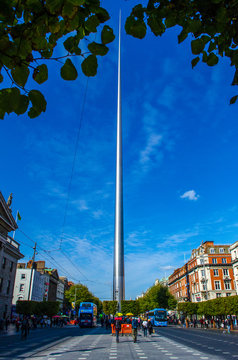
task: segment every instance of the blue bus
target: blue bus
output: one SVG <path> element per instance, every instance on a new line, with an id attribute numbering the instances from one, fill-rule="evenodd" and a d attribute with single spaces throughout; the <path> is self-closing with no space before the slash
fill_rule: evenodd
<path id="1" fill-rule="evenodd" d="M 148 312 L 148 318 L 150 319 L 153 326 L 167 326 L 167 313 L 166 309 L 161 308 L 157 308 Z"/>
<path id="2" fill-rule="evenodd" d="M 81 302 L 79 308 L 78 316 L 79 326 L 82 327 L 91 327 L 96 326 L 97 322 L 97 305 L 93 304 L 95 303 L 87 302 Z"/>

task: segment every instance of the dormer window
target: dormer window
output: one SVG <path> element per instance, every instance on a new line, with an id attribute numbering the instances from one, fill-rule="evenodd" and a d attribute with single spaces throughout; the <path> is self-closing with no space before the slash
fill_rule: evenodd
<path id="1" fill-rule="evenodd" d="M 215 253 L 215 249 L 214 248 L 210 248 L 210 254 L 214 254 Z"/>
<path id="2" fill-rule="evenodd" d="M 222 248 L 219 248 L 219 253 L 224 253 L 224 250 L 226 249 Z"/>

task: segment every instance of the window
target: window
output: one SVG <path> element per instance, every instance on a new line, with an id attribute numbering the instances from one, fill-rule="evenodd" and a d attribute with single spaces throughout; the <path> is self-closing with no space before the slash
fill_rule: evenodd
<path id="1" fill-rule="evenodd" d="M 22 273 L 24 274 L 21 274 L 21 279 L 25 279 L 26 278 L 26 274 Z"/>
<path id="2" fill-rule="evenodd" d="M 215 258 L 213 258 L 212 261 L 213 264 L 217 264 L 217 259 Z"/>
<path id="3" fill-rule="evenodd" d="M 204 264 L 204 259 L 200 259 L 200 263 L 203 264 Z"/>
<path id="4" fill-rule="evenodd" d="M 223 269 L 223 275 L 225 276 L 229 276 L 229 274 L 228 269 Z"/>
<path id="5" fill-rule="evenodd" d="M 230 282 L 226 281 L 224 282 L 225 284 L 225 288 L 226 290 L 230 290 L 231 286 L 230 287 Z"/>
<path id="6" fill-rule="evenodd" d="M 2 264 L 2 268 L 5 269 L 6 265 L 6 257 L 3 257 Z"/>
<path id="7" fill-rule="evenodd" d="M 222 258 L 222 263 L 225 264 L 227 263 L 227 259 L 226 258 Z"/>
<path id="8" fill-rule="evenodd" d="M 10 272 L 12 272 L 13 268 L 13 264 L 14 264 L 11 260 L 10 267 Z"/>
<path id="9" fill-rule="evenodd" d="M 20 284 L 20 287 L 19 289 L 22 293 L 24 290 L 24 284 Z"/>
<path id="10" fill-rule="evenodd" d="M 219 253 L 224 253 L 224 248 L 219 248 Z"/>
<path id="11" fill-rule="evenodd" d="M 206 286 L 207 285 L 203 284 L 203 291 L 206 291 Z"/>
<path id="12" fill-rule="evenodd" d="M 213 270 L 214 276 L 218 276 L 219 274 L 218 269 L 215 269 Z"/>
<path id="13" fill-rule="evenodd" d="M 9 294 L 10 290 L 10 285 L 11 283 L 9 279 L 8 281 L 7 290 L 7 294 Z"/>
<path id="14" fill-rule="evenodd" d="M 231 296 L 231 293 L 226 293 L 227 298 L 229 296 Z"/>
<path id="15" fill-rule="evenodd" d="M 210 254 L 214 254 L 215 253 L 215 249 L 214 248 L 210 248 Z"/>
<path id="16" fill-rule="evenodd" d="M 215 288 L 216 290 L 220 290 L 220 281 L 215 281 Z"/>
<path id="17" fill-rule="evenodd" d="M 221 297 L 221 293 L 216 293 L 216 297 L 218 298 Z"/>
<path id="18" fill-rule="evenodd" d="M 0 293 L 2 290 L 3 282 L 3 278 L 0 278 Z"/>
<path id="19" fill-rule="evenodd" d="M 203 270 L 201 270 L 201 276 L 205 277 L 203 276 L 205 276 L 205 271 Z"/>

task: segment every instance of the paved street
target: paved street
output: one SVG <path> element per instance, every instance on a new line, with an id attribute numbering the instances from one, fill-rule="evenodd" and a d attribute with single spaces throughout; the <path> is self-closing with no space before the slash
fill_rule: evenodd
<path id="1" fill-rule="evenodd" d="M 41 329 L 31 332 L 27 340 L 21 340 L 19 335 L 7 336 L 0 337 L 0 360 L 18 359 L 51 360 L 98 360 L 153 359 L 165 360 L 172 359 L 184 360 L 197 359 L 210 360 L 233 359 L 238 358 L 238 353 L 237 349 L 238 341 L 238 336 L 195 329 L 185 329 L 169 327 L 156 330 L 156 333 L 151 337 L 144 338 L 141 332 L 139 333 L 138 342 L 134 344 L 131 337 L 122 337 L 119 344 L 116 343 L 115 337 L 112 337 L 109 332 L 99 327 L 92 329 L 80 329 L 77 327 L 68 327 L 61 329 Z"/>

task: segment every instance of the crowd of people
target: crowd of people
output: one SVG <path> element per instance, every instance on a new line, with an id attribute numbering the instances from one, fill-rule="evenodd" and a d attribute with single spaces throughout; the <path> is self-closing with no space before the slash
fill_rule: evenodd
<path id="1" fill-rule="evenodd" d="M 67 320 L 63 318 L 58 317 L 54 318 L 49 318 L 41 316 L 38 317 L 34 316 L 28 316 L 24 315 L 26 316 L 19 316 L 11 319 L 8 317 L 4 319 L 0 318 L 0 334 L 3 333 L 7 333 L 9 329 L 10 324 L 12 329 L 14 326 L 15 328 L 16 333 L 20 333 L 22 339 L 26 339 L 30 331 L 30 330 L 34 330 L 38 328 L 57 327 L 62 327 L 66 325 L 67 325 Z"/>
<path id="2" fill-rule="evenodd" d="M 153 327 L 150 319 L 145 318 L 143 319 L 139 317 L 110 317 L 106 316 L 101 318 L 101 326 L 107 328 L 105 329 L 110 329 L 112 324 L 113 325 L 115 326 L 116 340 L 118 343 L 119 341 L 119 336 L 123 324 L 131 324 L 133 341 L 136 342 L 137 340 L 138 330 L 142 330 L 144 337 L 147 337 L 147 334 L 152 335 L 153 331 Z"/>

